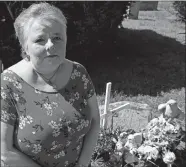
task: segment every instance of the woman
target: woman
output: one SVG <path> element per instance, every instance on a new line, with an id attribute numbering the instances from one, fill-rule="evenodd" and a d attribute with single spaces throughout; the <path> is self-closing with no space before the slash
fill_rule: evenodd
<path id="1" fill-rule="evenodd" d="M 97 141 L 100 125 L 100 120 L 98 107 L 94 87 L 86 70 L 81 64 L 66 59 L 66 45 L 67 41 L 66 30 L 66 19 L 59 9 L 46 3 L 34 4 L 20 14 L 15 21 L 14 25 L 15 31 L 23 51 L 23 60 L 3 71 L 1 75 L 1 157 L 2 161 L 9 166 L 20 167 L 68 167 L 83 166 L 87 167 L 91 159 L 92 154 Z"/>

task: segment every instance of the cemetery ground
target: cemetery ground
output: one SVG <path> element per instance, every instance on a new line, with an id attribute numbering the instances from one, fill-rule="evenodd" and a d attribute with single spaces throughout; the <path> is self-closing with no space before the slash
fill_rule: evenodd
<path id="1" fill-rule="evenodd" d="M 87 66 L 88 70 L 96 88 L 99 105 L 104 105 L 105 96 L 106 82 L 112 82 L 111 97 L 110 102 L 128 101 L 148 104 L 152 109 L 153 116 L 158 115 L 157 110 L 158 104 L 165 103 L 170 99 L 174 99 L 178 102 L 178 106 L 185 112 L 185 90 L 184 86 L 185 82 L 185 50 L 184 46 L 185 42 L 185 24 L 178 21 L 174 11 L 171 6 L 171 2 L 159 2 L 158 9 L 157 11 L 139 11 L 139 20 L 123 20 L 123 28 L 117 29 L 117 37 L 114 38 L 116 44 L 112 45 L 107 43 L 103 45 L 94 52 L 96 58 L 90 61 Z M 124 127 L 125 123 L 126 114 L 120 114 L 119 120 Z"/>

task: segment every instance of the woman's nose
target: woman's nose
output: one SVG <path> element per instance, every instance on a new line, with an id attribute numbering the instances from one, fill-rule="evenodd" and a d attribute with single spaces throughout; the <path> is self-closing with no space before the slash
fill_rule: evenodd
<path id="1" fill-rule="evenodd" d="M 49 39 L 46 44 L 46 49 L 47 51 L 51 49 L 51 47 L 52 49 L 54 45 L 52 41 L 50 40 L 52 39 Z"/>

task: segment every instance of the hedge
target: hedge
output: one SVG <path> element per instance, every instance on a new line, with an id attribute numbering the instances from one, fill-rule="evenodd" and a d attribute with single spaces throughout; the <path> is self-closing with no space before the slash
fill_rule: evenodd
<path id="1" fill-rule="evenodd" d="M 67 32 L 68 38 L 67 51 L 67 55 L 72 59 L 76 61 L 79 59 L 85 59 L 86 56 L 92 56 L 88 54 L 87 50 L 92 50 L 105 41 L 109 38 L 118 27 L 120 25 L 126 14 L 126 11 L 130 3 L 126 1 L 79 1 L 60 1 L 62 2 L 54 1 L 47 2 L 56 6 L 61 9 L 67 18 L 68 24 Z M 26 1 L 16 1 L 14 2 L 0 2 L 0 17 L 1 15 L 0 24 L 0 32 L 2 32 L 0 38 L 0 46 L 1 58 L 4 64 L 5 68 L 10 66 L 21 60 L 20 53 L 20 47 L 18 41 L 15 37 L 14 33 L 13 24 L 14 20 L 24 8 L 26 8 L 34 2 Z M 77 56 L 77 52 L 80 56 Z"/>

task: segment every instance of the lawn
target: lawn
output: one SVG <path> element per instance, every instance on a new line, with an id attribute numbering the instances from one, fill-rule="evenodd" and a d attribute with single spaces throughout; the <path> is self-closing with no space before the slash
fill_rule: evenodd
<path id="1" fill-rule="evenodd" d="M 175 12 L 171 6 L 171 2 L 159 2 L 158 11 L 140 11 L 138 20 L 123 20 L 123 28 L 117 30 L 117 35 L 114 39 L 116 44 L 112 46 L 106 44 L 96 50 L 97 54 L 99 54 L 95 60 L 91 61 L 89 65 L 87 65 L 88 70 L 96 88 L 99 105 L 104 104 L 106 82 L 112 82 L 111 102 L 121 101 L 123 100 L 148 104 L 152 108 L 152 112 L 156 115 L 157 108 L 160 103 L 164 103 L 170 99 L 174 99 L 178 102 L 178 106 L 185 112 L 185 49 L 184 45 L 185 43 L 185 25 L 176 19 Z M 119 119 L 123 120 L 126 115 Z"/>

